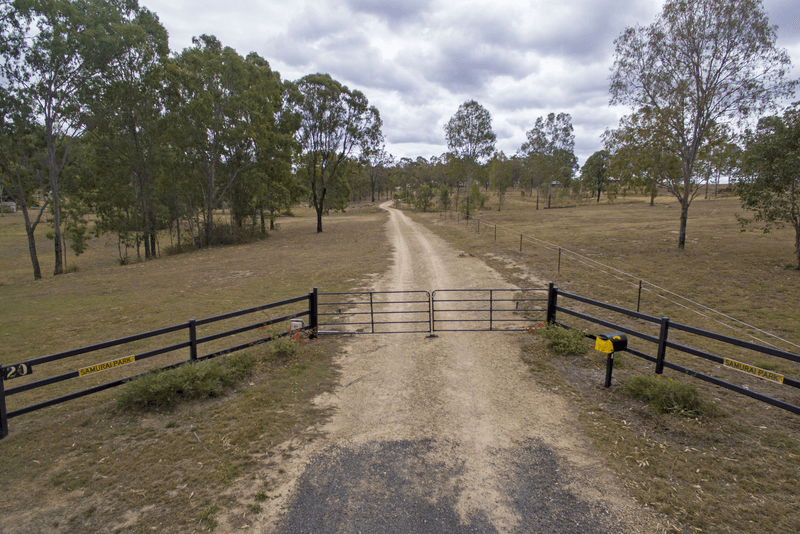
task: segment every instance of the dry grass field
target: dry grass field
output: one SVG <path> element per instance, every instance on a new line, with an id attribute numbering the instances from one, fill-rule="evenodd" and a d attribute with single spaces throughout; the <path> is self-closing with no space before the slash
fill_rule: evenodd
<path id="1" fill-rule="evenodd" d="M 112 390 L 10 420 L 11 434 L 0 442 L 1 532 L 185 532 L 214 530 L 219 511 L 236 509 L 243 527 L 272 495 L 273 481 L 254 467 L 267 464 L 280 474 L 280 460 L 293 452 L 274 448 L 290 439 L 316 439 L 311 429 L 326 414 L 311 407 L 310 399 L 334 385 L 337 372 L 331 360 L 342 340 L 330 337 L 306 344 L 289 361 L 264 360 L 245 381 L 223 397 L 183 404 L 167 412 L 128 412 L 116 407 Z M 671 198 L 659 197 L 654 208 L 638 197 L 537 211 L 531 198 L 508 194 L 502 211 L 485 211 L 467 225 L 435 213 L 413 216 L 469 254 L 482 258 L 521 287 L 553 281 L 563 290 L 635 309 L 642 279 L 641 312 L 750 340 L 759 339 L 795 353 L 800 352 L 800 271 L 787 267 L 793 260 L 792 233 L 741 232 L 733 214 L 741 211 L 735 198 L 696 199 L 690 211 L 686 251 L 677 250 L 678 206 Z M 78 271 L 53 278 L 51 252 L 43 235 L 38 248 L 45 280 L 33 282 L 21 215 L 0 217 L 0 362 L 5 364 L 307 293 L 315 285 L 322 291 L 343 291 L 361 286 L 388 266 L 391 252 L 383 231 L 384 214 L 366 206 L 324 219 L 325 233 L 317 235 L 311 213 L 301 210 L 263 241 L 247 245 L 201 250 L 120 267 L 113 239 L 97 238 L 83 256 L 67 259 Z M 603 355 L 591 350 L 584 356 L 556 357 L 543 341 L 520 334 L 521 353 L 536 380 L 570 400 L 583 411 L 583 429 L 639 502 L 670 517 L 679 532 L 793 533 L 800 522 L 800 417 L 669 371 L 663 377 L 693 384 L 717 410 L 698 419 L 658 414 L 626 394 L 620 384 L 626 377 L 653 373 L 650 364 L 625 353 L 617 361 L 612 389 L 603 388 Z M 685 356 L 678 361 L 800 404 L 795 392 Z M 764 357 L 761 365 L 800 380 L 798 366 Z M 252 493 L 231 494 L 232 480 L 253 479 Z M 593 325 L 558 317 L 571 325 L 599 334 Z M 258 357 L 268 349 L 263 345 L 248 352 Z M 12 404 L 37 398 L 9 399 Z"/>
<path id="2" fill-rule="evenodd" d="M 793 232 L 787 229 L 769 234 L 741 231 L 734 214 L 743 213 L 736 197 L 697 198 L 691 206 L 686 250 L 677 249 L 678 207 L 676 200 L 662 195 L 651 208 L 643 197 L 622 197 L 613 201 L 535 211 L 535 200 L 510 192 L 500 212 L 485 210 L 468 223 L 438 214 L 417 214 L 415 218 L 469 253 L 486 260 L 522 287 L 550 281 L 565 291 L 636 310 L 640 279 L 643 283 L 641 312 L 800 354 L 800 271 L 793 268 Z M 619 383 L 636 375 L 653 375 L 653 364 L 627 354 L 617 355 L 611 389 L 604 389 L 605 355 L 592 350 L 582 357 L 558 357 L 540 340 L 531 339 L 525 358 L 537 378 L 574 401 L 583 411 L 585 428 L 609 463 L 628 480 L 627 484 L 636 499 L 682 523 L 686 532 L 795 532 L 800 521 L 800 503 L 795 489 L 800 481 L 800 417 L 667 369 L 663 378 L 694 385 L 716 410 L 698 419 L 656 414 L 647 406 L 628 397 Z M 667 359 L 800 406 L 797 389 L 777 385 L 669 350 Z M 684 343 L 800 379 L 799 365 L 686 335 L 674 338 Z M 646 324 L 562 299 L 559 304 L 656 335 Z M 557 319 L 596 335 L 609 329 L 561 314 Z M 635 346 L 654 355 L 653 345 Z M 521 253 L 519 233 L 524 234 Z"/>
<path id="3" fill-rule="evenodd" d="M 11 434 L 0 442 L 0 452 L 4 465 L 0 472 L 0 532 L 184 532 L 213 530 L 217 510 L 241 505 L 245 522 L 271 488 L 268 479 L 251 495 L 220 494 L 238 477 L 250 476 L 254 463 L 274 453 L 272 447 L 301 433 L 325 414 L 311 407 L 310 399 L 331 386 L 336 375 L 331 362 L 340 340 L 328 338 L 303 345 L 289 361 L 269 361 L 267 344 L 247 350 L 256 359 L 266 360 L 233 394 L 180 406 L 173 411 L 136 413 L 117 409 L 113 389 L 9 420 Z M 0 362 L 7 364 L 154 329 L 306 294 L 315 285 L 326 291 L 350 290 L 386 268 L 391 252 L 383 234 L 384 214 L 372 209 L 355 210 L 359 215 L 336 215 L 325 219 L 323 234 L 316 234 L 312 214 L 300 208 L 295 218 L 280 219 L 280 228 L 261 241 L 247 245 L 206 249 L 120 267 L 117 261 L 116 244 L 109 238 L 94 239 L 85 255 L 67 260 L 80 269 L 58 277 L 47 276 L 53 259 L 42 235 L 39 247 L 45 280 L 33 281 L 21 215 L 0 217 L 0 341 Z M 9 409 L 116 378 L 112 370 L 9 397 Z M 79 368 L 87 363 L 73 359 L 35 367 L 31 380 Z M 189 357 L 186 352 L 119 368 L 122 376 Z M 92 363 L 109 361 L 115 353 L 91 354 Z M 25 378 L 7 382 L 9 388 L 25 382 Z M 145 350 L 141 343 L 121 350 Z M 271 318 L 265 312 L 249 323 Z M 159 346 L 178 341 L 158 339 Z"/>

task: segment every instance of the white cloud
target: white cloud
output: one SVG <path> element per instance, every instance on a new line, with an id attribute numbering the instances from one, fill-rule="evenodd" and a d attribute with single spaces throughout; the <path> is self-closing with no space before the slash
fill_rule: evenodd
<path id="1" fill-rule="evenodd" d="M 256 50 L 286 79 L 297 79 L 309 73 L 324 72 L 350 87 L 360 89 L 381 112 L 388 151 L 399 157 L 429 157 L 446 151 L 443 127 L 462 102 L 474 98 L 491 112 L 499 148 L 512 155 L 525 139 L 525 134 L 538 116 L 564 111 L 571 114 L 576 136 L 576 152 L 582 161 L 601 146 L 599 135 L 607 128 L 614 127 L 625 110 L 608 107 L 608 74 L 613 62 L 613 41 L 627 26 L 650 24 L 661 9 L 662 0 L 563 0 L 471 0 L 467 1 L 437 0 L 299 0 L 292 2 L 241 0 L 226 3 L 182 0 L 151 0 L 144 3 L 157 14 L 170 33 L 170 47 L 177 52 L 190 45 L 192 35 L 215 34 L 224 45 L 233 47 L 243 55 Z M 795 61 L 800 61 L 800 10 L 794 0 L 769 0 L 765 6 L 772 23 L 778 25 L 778 45 L 787 48 Z"/>

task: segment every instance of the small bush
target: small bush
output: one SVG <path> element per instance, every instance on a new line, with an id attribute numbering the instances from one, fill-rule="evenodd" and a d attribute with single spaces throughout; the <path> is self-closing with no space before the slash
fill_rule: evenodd
<path id="1" fill-rule="evenodd" d="M 700 396 L 699 392 L 694 386 L 664 378 L 659 375 L 650 375 L 646 376 L 638 376 L 621 380 L 625 391 L 633 398 L 647 402 L 659 414 L 678 414 L 692 419 L 709 413 L 713 410 L 713 406 L 705 402 Z"/>
<path id="2" fill-rule="evenodd" d="M 587 352 L 588 346 L 583 332 L 576 329 L 567 329 L 551 323 L 539 323 L 536 327 L 530 328 L 527 331 L 535 335 L 539 335 L 548 340 L 551 347 L 557 354 L 566 355 L 582 355 Z"/>
<path id="3" fill-rule="evenodd" d="M 168 410 L 180 401 L 193 399 L 220 396 L 225 388 L 233 385 L 235 381 L 249 373 L 254 360 L 245 354 L 237 354 L 218 361 L 208 361 L 184 364 L 177 368 L 164 371 L 157 370 L 132 380 L 117 394 L 117 405 L 124 409 L 155 410 Z"/>
<path id="4" fill-rule="evenodd" d="M 273 357 L 280 359 L 287 359 L 293 356 L 297 349 L 298 341 L 291 336 L 282 336 L 269 342 L 270 352 Z"/>

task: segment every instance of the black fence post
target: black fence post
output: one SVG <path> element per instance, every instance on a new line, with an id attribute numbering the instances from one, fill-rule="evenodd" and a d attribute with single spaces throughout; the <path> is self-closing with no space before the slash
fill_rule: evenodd
<path id="1" fill-rule="evenodd" d="M 556 321 L 557 292 L 558 291 L 553 282 L 550 282 L 548 286 L 548 299 L 546 321 L 548 323 L 555 323 Z"/>
<path id="2" fill-rule="evenodd" d="M 605 387 L 608 388 L 611 386 L 614 358 L 614 354 L 613 352 L 607 355 L 607 365 L 605 381 Z"/>
<path id="3" fill-rule="evenodd" d="M 428 312 L 429 324 L 429 334 L 433 334 L 435 329 L 434 324 L 434 293 L 426 292 L 429 308 Z"/>
<path id="4" fill-rule="evenodd" d="M 317 338 L 318 326 L 318 287 L 314 287 L 309 293 L 309 326 L 310 328 L 309 337 L 313 338 Z"/>
<path id="5" fill-rule="evenodd" d="M 190 360 L 195 361 L 198 355 L 197 346 L 197 342 L 196 323 L 195 319 L 189 319 L 190 343 Z"/>
<path id="6" fill-rule="evenodd" d="M 658 374 L 663 374 L 664 363 L 669 326 L 669 317 L 661 317 L 661 328 L 659 336 L 655 373 Z"/>
<path id="7" fill-rule="evenodd" d="M 373 293 L 371 292 L 369 293 L 370 301 L 370 317 L 371 329 L 371 333 L 375 334 L 374 317 L 374 316 Z"/>
<path id="8" fill-rule="evenodd" d="M 490 296 L 489 320 L 490 326 L 490 331 L 493 331 L 493 290 L 489 290 Z"/>
<path id="9" fill-rule="evenodd" d="M 8 422 L 6 402 L 6 398 L 4 388 L 4 377 L 0 375 L 0 439 L 1 439 L 7 436 L 9 432 L 8 429 Z"/>

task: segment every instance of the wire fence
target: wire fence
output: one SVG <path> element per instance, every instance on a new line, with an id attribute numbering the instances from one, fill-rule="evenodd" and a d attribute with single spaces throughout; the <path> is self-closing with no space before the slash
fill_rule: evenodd
<path id="1" fill-rule="evenodd" d="M 562 246 L 496 223 L 475 217 L 467 218 L 455 211 L 440 211 L 439 216 L 458 225 L 480 237 L 494 242 L 523 256 L 530 267 L 542 276 L 579 275 L 575 269 L 582 269 L 591 277 L 594 295 L 617 304 L 628 306 L 639 311 L 645 302 L 659 302 L 652 308 L 669 309 L 669 314 L 694 323 L 699 320 L 706 328 L 745 336 L 762 345 L 789 350 L 800 349 L 800 345 L 766 330 L 713 308 L 634 274 L 626 272 L 613 266 Z"/>

